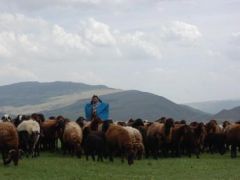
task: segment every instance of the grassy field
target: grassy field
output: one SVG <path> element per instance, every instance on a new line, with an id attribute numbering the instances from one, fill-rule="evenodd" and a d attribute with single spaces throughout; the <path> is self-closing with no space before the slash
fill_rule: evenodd
<path id="1" fill-rule="evenodd" d="M 66 158 L 59 154 L 43 153 L 42 152 L 41 157 L 33 159 L 32 158 L 20 160 L 18 168 L 11 164 L 5 168 L 1 162 L 0 167 L 0 180 L 15 179 L 22 179 L 26 180 L 31 179 L 67 179 L 71 180 L 80 179 L 100 179 L 113 180 L 118 179 L 122 180 L 129 179 L 148 179 L 152 180 L 159 179 L 209 179 L 240 179 L 240 158 L 234 159 L 230 158 L 229 154 L 225 156 L 204 154 L 198 160 L 194 157 L 190 158 L 185 157 L 183 158 L 168 158 L 156 160 L 150 159 L 146 159 L 139 161 L 135 161 L 134 166 L 128 166 L 126 161 L 123 165 L 118 158 L 112 163 L 106 160 L 105 162 L 100 162 L 86 161 L 85 158 L 79 159 L 66 156 Z"/>

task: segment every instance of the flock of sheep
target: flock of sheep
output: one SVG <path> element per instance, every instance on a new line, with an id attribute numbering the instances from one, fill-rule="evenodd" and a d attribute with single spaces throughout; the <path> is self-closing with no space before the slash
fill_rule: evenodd
<path id="1" fill-rule="evenodd" d="M 60 141 L 62 153 L 80 157 L 85 154 L 87 161 L 90 155 L 94 161 L 97 154 L 97 161 L 103 161 L 104 158 L 108 158 L 111 162 L 115 156 L 121 157 L 122 162 L 126 158 L 129 165 L 133 164 L 135 159 L 142 159 L 145 154 L 146 159 L 150 156 L 156 159 L 160 157 L 170 156 L 174 157 L 187 156 L 191 157 L 192 153 L 198 158 L 202 152 L 217 153 L 223 154 L 229 149 L 231 149 L 231 157 L 235 158 L 237 154 L 237 149 L 240 145 L 240 123 L 231 123 L 227 121 L 220 125 L 215 120 L 211 120 L 207 123 L 197 122 L 192 122 L 188 125 L 185 120 L 179 121 L 175 121 L 171 118 L 167 118 L 163 117 L 153 122 L 142 121 L 142 119 L 130 120 L 126 122 L 118 122 L 108 121 L 109 123 L 106 130 L 102 131 L 102 127 L 103 123 L 100 119 L 96 118 L 91 121 L 86 121 L 82 116 L 75 121 L 71 121 L 63 116 L 45 118 L 43 114 L 35 113 L 31 115 L 19 115 L 13 119 L 6 115 L 2 117 L 0 124 L 0 152 L 1 150 L 4 165 L 9 164 L 12 160 L 16 166 L 22 155 L 28 156 L 37 157 L 41 151 L 49 151 L 53 152 L 57 150 Z"/>

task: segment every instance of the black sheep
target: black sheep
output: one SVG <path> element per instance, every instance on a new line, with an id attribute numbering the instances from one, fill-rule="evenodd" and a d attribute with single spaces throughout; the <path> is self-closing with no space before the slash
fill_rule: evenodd
<path id="1" fill-rule="evenodd" d="M 86 157 L 87 161 L 90 154 L 94 162 L 95 160 L 95 155 L 97 155 L 97 161 L 103 161 L 103 157 L 105 154 L 106 143 L 105 142 L 105 136 L 103 132 L 92 131 L 88 128 L 84 128 L 83 133 L 83 147 Z"/>

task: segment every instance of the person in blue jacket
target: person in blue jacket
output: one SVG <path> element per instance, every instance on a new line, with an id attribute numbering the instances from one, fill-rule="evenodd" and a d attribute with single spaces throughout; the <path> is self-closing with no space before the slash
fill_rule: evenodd
<path id="1" fill-rule="evenodd" d="M 89 121 L 91 121 L 95 116 L 99 118 L 103 121 L 103 131 L 105 132 L 107 129 L 109 125 L 109 120 L 108 122 L 109 116 L 109 104 L 107 103 L 102 102 L 102 101 L 97 95 L 93 95 L 91 101 L 85 105 L 85 111 L 86 119 Z"/>

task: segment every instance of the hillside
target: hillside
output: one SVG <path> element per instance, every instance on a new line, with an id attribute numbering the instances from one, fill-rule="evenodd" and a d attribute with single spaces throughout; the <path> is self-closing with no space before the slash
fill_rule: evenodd
<path id="1" fill-rule="evenodd" d="M 233 108 L 229 110 L 223 110 L 216 114 L 216 116 L 215 114 L 213 118 L 217 119 L 218 120 L 225 121 L 223 120 L 238 121 L 240 120 L 240 106 Z"/>
<path id="2" fill-rule="evenodd" d="M 223 110 L 224 109 L 231 109 L 235 107 L 240 106 L 240 99 L 235 99 L 237 100 L 225 100 L 211 101 L 199 102 L 189 103 L 185 104 L 187 105 L 200 110 L 204 112 L 210 113 L 211 114 L 215 114 Z"/>
<path id="3" fill-rule="evenodd" d="M 0 86 L 0 98 L 1 106 L 20 106 L 28 104 L 28 105 L 32 105 L 41 103 L 45 102 L 48 98 L 79 92 L 83 92 L 91 90 L 102 89 L 108 89 L 108 87 L 101 85 L 89 85 L 81 83 L 65 82 L 48 82 L 44 83 L 36 82 L 22 82 L 4 86 Z"/>
<path id="4" fill-rule="evenodd" d="M 15 115 L 18 114 L 27 114 L 35 112 L 43 112 L 48 116 L 61 114 L 70 118 L 75 119 L 80 115 L 84 115 L 83 111 L 85 103 L 90 99 L 93 94 L 98 94 L 102 99 L 110 104 L 111 118 L 115 120 L 126 120 L 130 118 L 142 118 L 152 120 L 154 120 L 162 116 L 172 117 L 176 119 L 197 120 L 208 120 L 209 115 L 193 108 L 183 105 L 177 104 L 163 97 L 154 94 L 133 90 L 126 91 L 115 89 L 102 85 L 89 85 L 81 83 L 63 82 L 40 83 L 38 82 L 25 82 L 4 86 L 0 86 L 0 114 L 6 113 Z"/>
<path id="5" fill-rule="evenodd" d="M 105 86 L 101 85 L 89 85 L 81 83 L 65 82 L 53 82 L 49 83 L 29 82 L 22 82 L 24 83 L 19 83 L 0 87 L 0 113 L 17 114 L 27 114 L 29 113 L 50 110 L 67 106 L 76 102 L 79 100 L 89 98 L 94 94 L 102 95 L 121 91 L 121 90 L 109 88 Z"/>
<path id="6" fill-rule="evenodd" d="M 167 99 L 166 98 L 149 93 L 133 90 L 128 90 L 130 91 L 125 91 L 101 96 L 101 99 L 109 103 L 110 105 L 110 116 L 115 120 L 127 120 L 130 118 L 141 118 L 151 120 L 155 120 L 160 117 L 164 116 L 168 117 L 172 117 L 176 119 L 197 120 L 203 120 L 209 117 L 207 114 L 189 107 L 181 105 L 176 104 Z M 83 109 L 85 104 L 88 100 L 81 100 L 76 103 L 69 106 L 51 111 L 43 112 L 49 115 L 56 115 L 60 114 L 64 112 L 66 116 L 75 118 L 80 115 L 84 115 Z"/>

